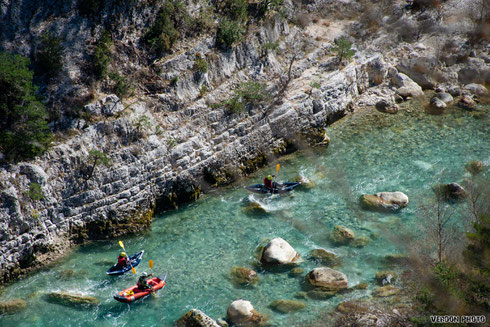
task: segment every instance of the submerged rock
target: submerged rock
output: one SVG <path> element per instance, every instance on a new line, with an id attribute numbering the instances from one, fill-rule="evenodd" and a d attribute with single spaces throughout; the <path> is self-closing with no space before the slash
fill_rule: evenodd
<path id="1" fill-rule="evenodd" d="M 340 258 L 332 252 L 328 251 L 324 249 L 314 249 L 309 252 L 309 255 L 314 259 L 319 261 L 323 264 L 327 265 L 332 266 L 336 265 L 340 263 Z"/>
<path id="2" fill-rule="evenodd" d="M 70 269 L 66 269 L 66 270 L 61 271 L 58 273 L 58 277 L 61 279 L 70 279 L 74 277 L 74 271 Z"/>
<path id="3" fill-rule="evenodd" d="M 349 229 L 345 227 L 337 225 L 333 229 L 331 235 L 332 240 L 336 243 L 341 244 L 348 244 L 354 240 L 355 238 L 355 234 Z"/>
<path id="4" fill-rule="evenodd" d="M 380 285 L 384 285 L 393 283 L 397 278 L 397 275 L 392 271 L 381 271 L 376 273 L 375 278 L 376 282 Z"/>
<path id="5" fill-rule="evenodd" d="M 273 264 L 289 264 L 297 262 L 300 260 L 300 256 L 294 249 L 290 244 L 281 238 L 275 238 L 268 243 L 264 248 L 262 255 L 261 261 L 264 263 Z"/>
<path id="6" fill-rule="evenodd" d="M 361 203 L 364 208 L 372 210 L 383 211 L 391 211 L 400 209 L 407 206 L 409 202 L 408 196 L 401 192 L 380 192 L 375 194 L 365 194 L 361 196 Z"/>
<path id="7" fill-rule="evenodd" d="M 316 288 L 316 289 L 308 291 L 307 294 L 308 298 L 315 300 L 326 300 L 334 296 L 338 292 L 334 291 L 328 291 L 321 288 Z"/>
<path id="8" fill-rule="evenodd" d="M 360 290 L 364 290 L 368 288 L 368 284 L 366 283 L 360 283 L 352 287 L 355 289 Z"/>
<path id="9" fill-rule="evenodd" d="M 282 313 L 286 313 L 298 311 L 304 309 L 307 305 L 303 302 L 291 300 L 277 300 L 273 302 L 270 305 L 271 308 Z"/>
<path id="10" fill-rule="evenodd" d="M 192 309 L 178 320 L 175 325 L 177 327 L 220 327 L 220 325 L 214 320 L 201 311 L 197 309 Z"/>
<path id="11" fill-rule="evenodd" d="M 289 273 L 290 276 L 292 277 L 296 277 L 301 275 L 305 272 L 304 271 L 302 268 L 296 267 L 297 268 L 293 268 Z"/>
<path id="12" fill-rule="evenodd" d="M 236 284 L 243 285 L 251 285 L 255 284 L 259 281 L 259 277 L 258 275 L 254 270 L 243 267 L 233 267 L 231 270 L 230 275 L 232 279 Z"/>
<path id="13" fill-rule="evenodd" d="M 366 236 L 362 236 L 355 238 L 350 244 L 351 246 L 359 248 L 366 246 L 370 242 L 370 238 Z"/>
<path id="14" fill-rule="evenodd" d="M 400 265 L 407 264 L 409 261 L 409 257 L 403 254 L 398 253 L 396 254 L 390 254 L 385 256 L 384 258 L 386 263 L 389 264 Z"/>
<path id="15" fill-rule="evenodd" d="M 241 300 L 236 300 L 231 303 L 227 310 L 227 319 L 233 324 L 237 326 L 241 326 L 252 325 L 261 323 L 264 319 L 263 315 L 256 311 L 250 302 L 245 300 L 239 299 Z"/>
<path id="16" fill-rule="evenodd" d="M 468 163 L 467 163 L 465 167 L 467 171 L 471 173 L 472 175 L 476 175 L 484 171 L 485 170 L 485 166 L 483 162 L 481 161 L 472 161 Z"/>
<path id="17" fill-rule="evenodd" d="M 376 289 L 374 291 L 373 295 L 377 297 L 386 297 L 396 295 L 400 293 L 402 291 L 401 290 L 391 285 L 387 285 L 385 286 L 379 287 Z"/>
<path id="18" fill-rule="evenodd" d="M 370 311 L 368 307 L 360 305 L 360 304 L 354 301 L 344 301 L 346 302 L 342 302 L 337 306 L 337 310 L 343 313 L 347 314 L 354 313 L 358 313 L 362 312 L 363 313 L 368 312 Z"/>
<path id="19" fill-rule="evenodd" d="M 258 202 L 250 202 L 247 206 L 242 209 L 243 212 L 248 215 L 262 215 L 267 214 L 267 213 L 266 209 L 261 206 Z"/>
<path id="20" fill-rule="evenodd" d="M 77 294 L 73 294 L 66 292 L 62 291 L 60 292 L 53 292 L 48 295 L 48 298 L 51 302 L 64 305 L 71 306 L 93 306 L 99 304 L 99 300 L 95 297 L 91 296 Z"/>
<path id="21" fill-rule="evenodd" d="M 337 292 L 344 289 L 347 289 L 348 285 L 348 281 L 346 275 L 336 270 L 330 268 L 324 267 L 315 268 L 307 274 L 307 279 L 312 286 L 319 287 L 326 291 L 333 291 Z"/>
<path id="22" fill-rule="evenodd" d="M 438 196 L 439 196 L 443 199 L 449 201 L 455 201 L 464 199 L 467 195 L 465 190 L 463 187 L 456 183 L 451 183 L 447 184 L 441 184 L 434 186 L 434 190 Z"/>
<path id="23" fill-rule="evenodd" d="M 14 300 L 4 301 L 0 302 L 0 314 L 12 314 L 25 310 L 27 307 L 27 302 L 21 299 L 12 299 Z"/>

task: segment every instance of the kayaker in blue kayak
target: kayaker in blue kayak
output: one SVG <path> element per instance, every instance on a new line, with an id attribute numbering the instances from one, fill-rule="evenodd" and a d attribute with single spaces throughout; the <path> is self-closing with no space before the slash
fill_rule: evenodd
<path id="1" fill-rule="evenodd" d="M 121 252 L 117 259 L 118 261 L 118 266 L 122 268 L 126 267 L 129 263 L 128 258 L 126 252 Z"/>
<path id="2" fill-rule="evenodd" d="M 148 275 L 146 272 L 143 272 L 141 276 L 139 278 L 137 284 L 138 288 L 141 290 L 151 289 L 152 288 L 149 284 L 148 286 L 147 279 L 149 277 L 153 275 L 151 274 Z"/>
<path id="3" fill-rule="evenodd" d="M 264 184 L 265 188 L 270 189 L 268 190 L 273 190 L 277 186 L 276 182 L 274 182 L 273 183 L 272 178 L 276 176 L 273 175 L 268 175 L 268 176 L 264 178 Z"/>

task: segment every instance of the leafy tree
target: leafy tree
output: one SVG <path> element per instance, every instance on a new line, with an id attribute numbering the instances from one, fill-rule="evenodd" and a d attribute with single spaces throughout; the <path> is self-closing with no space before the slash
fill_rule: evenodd
<path id="1" fill-rule="evenodd" d="M 111 58 L 110 59 L 111 52 L 110 47 L 112 43 L 111 37 L 109 33 L 106 31 L 101 34 L 101 36 L 97 42 L 95 48 L 92 61 L 93 69 L 94 74 L 97 79 L 102 79 L 106 77 L 108 72 L 108 68 Z"/>
<path id="2" fill-rule="evenodd" d="M 85 179 L 86 181 L 90 179 L 93 175 L 95 170 L 95 167 L 101 164 L 105 164 L 103 165 L 108 166 L 110 165 L 110 158 L 103 152 L 99 150 L 91 149 L 89 153 L 87 160 L 89 167 L 88 165 L 87 170 L 85 173 Z"/>
<path id="3" fill-rule="evenodd" d="M 57 76 L 61 72 L 63 65 L 62 61 L 63 49 L 61 42 L 61 40 L 50 33 L 45 33 L 42 37 L 38 48 L 35 54 L 35 65 L 36 73 L 49 79 Z"/>
<path id="4" fill-rule="evenodd" d="M 46 121 L 47 112 L 45 107 L 36 97 L 36 87 L 32 84 L 33 72 L 28 69 L 29 59 L 18 55 L 14 55 L 7 53 L 0 53 L 0 151 L 3 155 L 5 160 L 10 161 L 14 161 L 24 159 L 30 159 L 40 154 L 46 150 L 50 143 L 51 139 L 51 133 Z"/>
<path id="5" fill-rule="evenodd" d="M 337 53 L 337 57 L 339 60 L 339 64 L 340 62 L 341 64 L 344 59 L 349 59 L 355 54 L 355 50 L 351 49 L 352 43 L 342 36 L 340 39 L 335 40 L 335 45 L 332 49 L 333 52 Z"/>
<path id="6" fill-rule="evenodd" d="M 224 49 L 230 48 L 234 44 L 238 42 L 242 37 L 244 33 L 244 27 L 240 23 L 235 21 L 230 20 L 226 19 L 221 20 L 218 26 L 217 37 L 216 41 L 218 46 Z"/>

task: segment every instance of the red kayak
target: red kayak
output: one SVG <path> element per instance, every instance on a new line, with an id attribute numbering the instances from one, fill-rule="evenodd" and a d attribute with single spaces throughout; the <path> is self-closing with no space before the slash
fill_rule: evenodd
<path id="1" fill-rule="evenodd" d="M 161 276 L 148 279 L 147 282 L 151 289 L 139 289 L 137 285 L 132 286 L 120 292 L 116 295 L 114 295 L 114 299 L 120 302 L 126 303 L 130 303 L 139 299 L 147 296 L 152 293 L 157 291 L 165 286 L 166 274 L 165 276 Z"/>

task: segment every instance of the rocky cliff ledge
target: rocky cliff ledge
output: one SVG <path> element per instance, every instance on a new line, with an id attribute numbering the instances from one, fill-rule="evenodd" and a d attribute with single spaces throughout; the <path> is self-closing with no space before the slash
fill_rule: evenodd
<path id="1" fill-rule="evenodd" d="M 13 279 L 32 268 L 48 262 L 64 253 L 72 244 L 94 239 L 105 239 L 149 227 L 154 210 L 170 209 L 197 198 L 203 189 L 232 182 L 235 177 L 247 174 L 270 161 L 273 157 L 308 144 L 323 141 L 325 126 L 359 106 L 373 106 L 382 100 L 393 106 L 395 96 L 401 101 L 416 94 L 420 88 L 414 80 L 424 82 L 424 88 L 455 87 L 461 92 L 463 86 L 472 82 L 488 83 L 489 62 L 485 56 L 465 61 L 453 59 L 455 63 L 419 68 L 431 62 L 419 58 L 435 58 L 437 38 L 432 34 L 414 44 L 400 41 L 394 45 L 390 35 L 383 33 L 375 34 L 370 45 L 359 41 L 355 60 L 339 66 L 338 58 L 331 50 L 334 39 L 347 33 L 359 32 L 359 24 L 347 16 L 342 20 L 314 19 L 305 26 L 292 24 L 279 15 L 269 17 L 259 25 L 250 27 L 246 38 L 239 44 L 226 50 L 216 50 L 214 36 L 201 37 L 177 46 L 178 50 L 153 62 L 152 66 L 160 73 L 158 83 L 169 81 L 151 91 L 146 83 L 130 97 L 120 99 L 115 95 L 98 93 L 94 101 L 84 106 L 82 118 L 62 118 L 57 122 L 65 126 L 65 131 L 58 134 L 52 148 L 34 161 L 2 166 L 0 172 L 0 284 Z M 270 98 L 266 101 L 247 105 L 244 112 L 233 113 L 222 103 L 232 96 L 238 85 L 247 81 L 259 81 Z M 4 33 L 10 33 L 10 41 L 2 43 L 4 48 L 15 49 L 14 35 L 21 35 L 22 30 L 14 25 Z M 416 21 L 416 14 L 395 6 L 394 15 L 409 22 Z M 330 1 L 313 1 L 305 9 L 309 15 Z M 45 20 L 34 15 L 31 19 L 31 32 Z M 445 53 L 448 59 L 459 56 L 462 50 L 455 44 L 456 50 Z M 206 61 L 206 69 L 195 69 L 197 57 Z M 276 51 L 263 51 L 265 42 L 277 44 Z M 289 17 L 295 12 L 291 2 L 285 1 Z M 357 2 L 342 1 L 342 6 L 358 8 Z M 125 36 L 120 42 L 131 47 L 131 38 Z M 392 45 L 391 51 L 381 54 L 375 46 L 385 50 Z M 17 13 L 10 4 L 10 20 Z M 476 69 L 479 74 L 466 74 L 467 69 Z M 388 28 L 391 23 L 388 19 L 382 22 Z M 444 67 L 435 76 L 436 67 Z M 436 19 L 429 15 L 425 20 Z M 71 77 L 79 73 L 75 69 Z"/>

